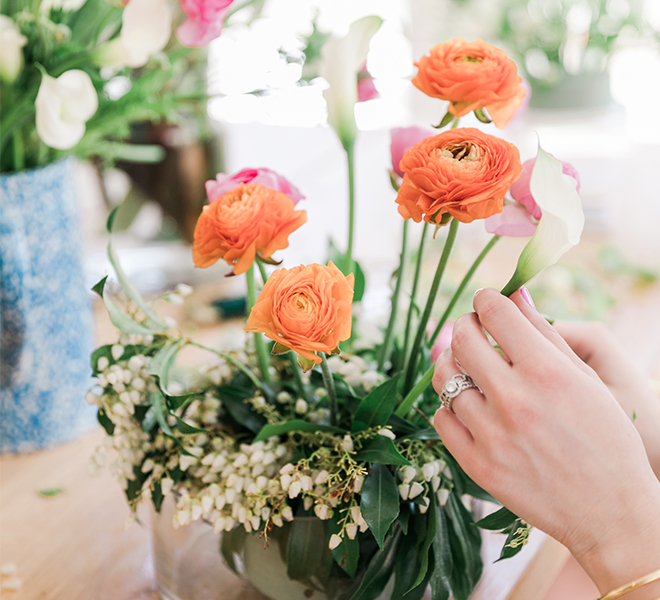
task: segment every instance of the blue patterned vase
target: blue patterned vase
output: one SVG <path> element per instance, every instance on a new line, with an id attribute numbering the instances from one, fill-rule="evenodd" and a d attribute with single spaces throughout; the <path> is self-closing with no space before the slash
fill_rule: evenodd
<path id="1" fill-rule="evenodd" d="M 85 402 L 84 396 L 91 383 L 89 357 L 92 347 L 92 321 L 89 297 L 84 282 L 81 251 L 82 246 L 75 193 L 74 160 L 67 159 L 39 169 L 0 176 L 0 452 L 26 452 L 68 440 L 91 428 L 96 411 Z"/>

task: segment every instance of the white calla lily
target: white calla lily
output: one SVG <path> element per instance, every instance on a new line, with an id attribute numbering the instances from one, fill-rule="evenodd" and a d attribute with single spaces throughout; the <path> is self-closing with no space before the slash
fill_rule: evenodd
<path id="1" fill-rule="evenodd" d="M 382 18 L 375 16 L 367 16 L 352 22 L 347 35 L 342 38 L 331 40 L 324 45 L 321 51 L 321 61 L 319 73 L 329 83 L 329 87 L 323 92 L 328 106 L 328 122 L 336 131 L 342 144 L 346 148 L 353 144 L 357 131 L 354 113 L 354 107 L 358 99 L 358 74 L 366 60 L 371 39 L 382 24 Z"/>
<path id="2" fill-rule="evenodd" d="M 576 189 L 577 185 L 576 179 L 562 172 L 562 163 L 543 150 L 539 144 L 538 155 L 531 175 L 530 190 L 535 201 L 542 213 L 540 221 L 534 234 L 520 255 L 516 269 L 511 279 L 502 290 L 502 294 L 508 296 L 525 284 L 546 267 L 556 263 L 559 258 L 579 242 L 585 222 L 581 201 Z"/>
<path id="3" fill-rule="evenodd" d="M 170 39 L 172 31 L 172 12 L 167 0 L 130 0 L 122 14 L 122 26 L 119 37 L 112 40 L 99 49 L 94 60 L 102 66 L 118 68 L 129 67 L 134 68 L 144 66 L 148 61 L 151 55 L 162 50 Z"/>
<path id="4" fill-rule="evenodd" d="M 97 93 L 88 74 L 81 70 L 68 70 L 57 78 L 50 77 L 45 72 L 35 101 L 36 111 L 36 127 L 38 135 L 46 145 L 59 150 L 67 150 L 76 145 L 82 138 L 85 132 L 85 123 L 96 111 L 98 107 L 98 98 Z"/>
<path id="5" fill-rule="evenodd" d="M 7 83 L 12 83 L 16 78 L 22 69 L 23 63 L 22 47 L 27 43 L 27 38 L 22 34 L 17 26 L 12 19 L 4 15 L 0 15 L 0 78 Z"/>

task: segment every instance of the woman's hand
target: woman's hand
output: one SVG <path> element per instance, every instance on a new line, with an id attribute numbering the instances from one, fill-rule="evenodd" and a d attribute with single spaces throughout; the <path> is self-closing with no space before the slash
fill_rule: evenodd
<path id="1" fill-rule="evenodd" d="M 651 388 L 646 377 L 632 360 L 623 352 L 610 331 L 601 323 L 560 323 L 555 324 L 556 329 L 580 359 L 592 368 L 606 385 L 627 415 L 633 422 L 643 441 L 651 465 L 656 475 L 660 480 L 660 399 Z"/>
<path id="2" fill-rule="evenodd" d="M 573 351 L 553 327 L 517 292 L 510 300 L 491 288 L 476 293 L 474 301 L 475 312 L 461 316 L 454 326 L 451 349 L 442 354 L 436 364 L 434 383 L 436 391 L 462 367 L 483 391 L 465 389 L 453 402 L 454 415 L 441 408 L 435 415 L 435 425 L 439 435 L 466 473 L 518 516 L 566 544 L 603 593 L 660 568 L 660 485 L 650 466 L 639 434 L 603 382 Z M 660 588 L 652 585 L 629 596 L 630 600 L 657 598 Z M 484 328 L 494 339 L 506 358 L 492 346 L 484 333 Z"/>

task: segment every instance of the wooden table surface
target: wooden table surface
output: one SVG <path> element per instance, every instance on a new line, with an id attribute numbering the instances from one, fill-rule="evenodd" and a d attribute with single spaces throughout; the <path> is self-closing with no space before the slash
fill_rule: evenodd
<path id="1" fill-rule="evenodd" d="M 102 442 L 105 434 L 100 428 L 76 440 L 48 450 L 25 455 L 5 456 L 0 459 L 0 564 L 13 563 L 17 568 L 16 576 L 23 581 L 18 591 L 1 590 L 0 597 L 7 600 L 159 600 L 155 587 L 148 527 L 135 523 L 126 528 L 129 511 L 122 491 L 114 479 L 105 468 L 96 476 L 89 475 L 87 464 L 94 448 Z M 550 540 L 544 542 L 537 558 L 528 568 L 528 573 L 519 584 L 520 589 L 506 595 L 507 600 L 540 600 L 562 567 L 567 557 L 564 548 Z M 227 600 L 258 600 L 262 596 L 244 589 L 226 595 Z M 475 597 L 491 600 L 488 589 L 496 586 L 501 587 L 501 573 L 491 573 L 493 579 Z M 38 491 L 61 487 L 62 492 L 52 497 L 43 497 Z M 533 594 L 525 586 L 532 586 Z"/>

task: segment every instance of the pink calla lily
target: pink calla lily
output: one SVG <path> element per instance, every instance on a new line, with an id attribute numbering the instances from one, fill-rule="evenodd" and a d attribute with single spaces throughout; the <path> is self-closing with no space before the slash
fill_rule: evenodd
<path id="1" fill-rule="evenodd" d="M 485 219 L 485 227 L 487 232 L 497 235 L 512 237 L 529 237 L 533 235 L 536 229 L 537 224 L 526 207 L 518 203 L 514 203 L 505 205 L 502 212 Z"/>

